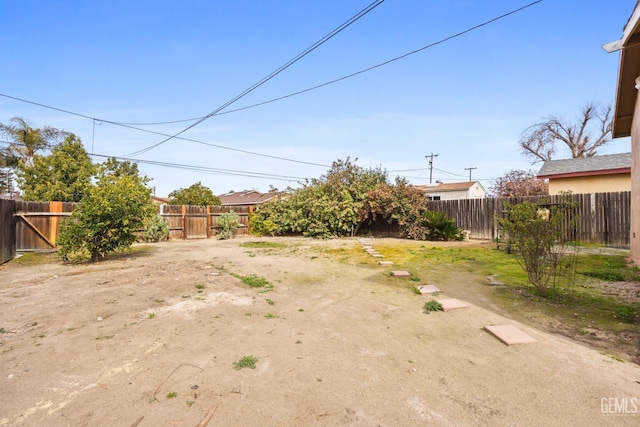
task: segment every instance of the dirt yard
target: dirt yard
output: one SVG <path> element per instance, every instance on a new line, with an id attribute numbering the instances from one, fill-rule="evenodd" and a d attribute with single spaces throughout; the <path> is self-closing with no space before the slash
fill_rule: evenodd
<path id="1" fill-rule="evenodd" d="M 568 339 L 545 333 L 506 317 L 486 303 L 459 310 L 424 314 L 421 309 L 428 297 L 415 295 L 388 274 L 392 268 L 377 265 L 377 259 L 339 260 L 326 252 L 326 248 L 361 246 L 358 240 L 265 239 L 286 244 L 285 248 L 251 249 L 239 245 L 256 239 L 240 238 L 228 241 L 202 240 L 153 244 L 152 249 L 94 264 L 67 265 L 57 262 L 33 266 L 13 262 L 0 266 L 0 426 L 337 426 L 480 425 L 554 426 L 640 425 L 640 365 L 624 363 Z M 451 271 L 449 278 L 438 283 L 445 295 L 473 302 L 472 294 L 481 281 L 464 272 Z M 507 347 L 482 329 L 489 324 L 513 324 L 536 339 L 536 343 Z M 267 292 L 243 284 L 236 276 L 253 274 L 267 278 L 275 287 Z M 254 368 L 234 369 L 234 363 L 251 354 L 259 359 Z"/>

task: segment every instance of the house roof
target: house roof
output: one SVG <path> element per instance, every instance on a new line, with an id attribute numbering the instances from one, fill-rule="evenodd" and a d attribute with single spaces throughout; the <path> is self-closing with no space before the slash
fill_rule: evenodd
<path id="1" fill-rule="evenodd" d="M 640 1 L 638 1 L 632 14 L 624 28 L 622 39 L 603 45 L 603 48 L 609 53 L 621 50 L 619 67 L 615 109 L 613 120 L 613 130 L 612 134 L 613 138 L 630 136 L 633 116 L 636 102 L 637 92 L 636 88 L 640 83 L 636 83 L 636 80 L 640 74 Z"/>
<path id="2" fill-rule="evenodd" d="M 478 184 L 484 189 L 481 184 L 477 181 L 466 181 L 468 182 L 448 183 L 442 183 L 436 186 L 422 186 L 422 187 L 426 193 L 443 192 L 462 191 L 466 191 L 470 189 L 473 185 Z"/>
<path id="3" fill-rule="evenodd" d="M 631 153 L 616 154 L 579 158 L 545 161 L 537 176 L 539 178 L 555 178 L 585 176 L 614 174 L 623 173 L 630 173 L 631 167 Z"/>
<path id="4" fill-rule="evenodd" d="M 245 190 L 243 191 L 226 193 L 218 196 L 223 206 L 244 205 L 254 205 L 263 203 L 283 193 L 280 192 L 272 192 L 262 193 L 255 190 Z"/>

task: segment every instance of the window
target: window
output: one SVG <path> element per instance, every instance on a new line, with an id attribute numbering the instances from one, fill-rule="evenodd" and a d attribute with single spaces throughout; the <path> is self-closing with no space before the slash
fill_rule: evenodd
<path id="1" fill-rule="evenodd" d="M 428 200 L 430 201 L 433 200 L 438 201 L 436 200 L 441 200 L 441 196 L 428 196 Z"/>

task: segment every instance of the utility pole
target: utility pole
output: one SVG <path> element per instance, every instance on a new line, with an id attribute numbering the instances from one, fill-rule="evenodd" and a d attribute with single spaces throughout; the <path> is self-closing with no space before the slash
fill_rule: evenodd
<path id="1" fill-rule="evenodd" d="M 473 181 L 472 180 L 472 170 L 477 169 L 477 167 L 471 167 L 467 168 L 463 168 L 466 170 L 469 170 L 469 182 Z"/>
<path id="2" fill-rule="evenodd" d="M 432 179 L 433 163 L 434 157 L 436 157 L 439 155 L 437 154 L 431 153 L 430 156 L 425 156 L 425 158 L 429 160 L 430 175 L 429 184 L 432 184 Z"/>

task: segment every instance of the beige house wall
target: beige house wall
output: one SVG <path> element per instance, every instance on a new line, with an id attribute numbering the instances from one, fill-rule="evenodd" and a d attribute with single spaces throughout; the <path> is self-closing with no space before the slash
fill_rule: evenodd
<path id="1" fill-rule="evenodd" d="M 640 265 L 640 212 L 637 211 L 640 207 L 640 96 L 636 96 L 634 115 L 632 123 L 631 134 L 632 155 L 631 164 L 631 213 L 630 220 L 631 224 L 630 237 L 630 254 L 633 261 L 636 265 Z"/>
<path id="2" fill-rule="evenodd" d="M 549 178 L 549 195 L 556 195 L 563 191 L 571 191 L 572 194 L 581 194 L 603 192 L 608 192 L 631 191 L 631 183 L 632 181 L 630 172 L 622 174 L 618 174 L 580 177 L 554 178 Z M 634 169 L 632 156 L 632 172 Z"/>

